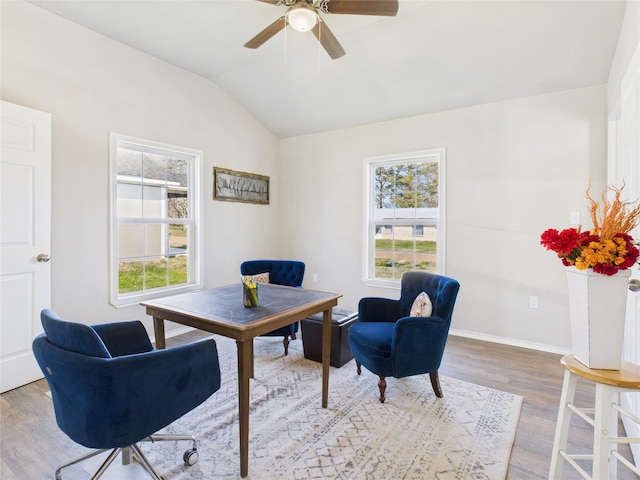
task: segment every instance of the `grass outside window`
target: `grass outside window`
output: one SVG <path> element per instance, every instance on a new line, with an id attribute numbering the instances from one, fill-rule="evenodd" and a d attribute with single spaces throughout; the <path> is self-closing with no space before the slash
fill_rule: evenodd
<path id="1" fill-rule="evenodd" d="M 436 241 L 421 241 L 380 239 L 375 241 L 375 274 L 377 278 L 399 279 L 405 271 L 426 271 L 432 273 L 436 273 Z"/>
<path id="2" fill-rule="evenodd" d="M 172 257 L 131 261 L 122 261 L 118 263 L 119 275 L 119 293 L 127 293 L 187 283 L 188 275 L 187 265 L 188 255 L 177 255 Z"/>

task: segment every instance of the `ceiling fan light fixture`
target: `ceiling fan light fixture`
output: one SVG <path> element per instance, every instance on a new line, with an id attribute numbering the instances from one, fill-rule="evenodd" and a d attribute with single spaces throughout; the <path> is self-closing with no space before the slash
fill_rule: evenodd
<path id="1" fill-rule="evenodd" d="M 298 4 L 293 6 L 288 10 L 286 16 L 287 22 L 294 30 L 301 32 L 306 32 L 312 29 L 316 24 L 318 20 L 318 17 L 315 9 L 305 4 Z"/>

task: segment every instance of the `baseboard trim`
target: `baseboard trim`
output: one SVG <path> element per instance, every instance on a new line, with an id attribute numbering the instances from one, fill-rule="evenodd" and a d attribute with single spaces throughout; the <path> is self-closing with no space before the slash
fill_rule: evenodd
<path id="1" fill-rule="evenodd" d="M 505 337 L 494 336 L 470 331 L 455 329 L 450 329 L 449 334 L 455 336 L 512 346 L 550 353 L 564 355 L 572 353 L 571 348 L 565 348 L 544 344 L 523 341 Z M 170 338 L 194 331 L 194 327 L 182 326 L 181 327 L 169 330 L 165 332 L 166 338 Z M 153 337 L 151 342 L 155 342 L 155 337 Z"/>
<path id="2" fill-rule="evenodd" d="M 563 348 L 551 345 L 523 341 L 505 337 L 501 337 L 463 330 L 455 329 L 450 329 L 449 333 L 454 336 L 469 338 L 484 341 L 523 348 L 562 355 L 573 353 L 570 348 Z"/>

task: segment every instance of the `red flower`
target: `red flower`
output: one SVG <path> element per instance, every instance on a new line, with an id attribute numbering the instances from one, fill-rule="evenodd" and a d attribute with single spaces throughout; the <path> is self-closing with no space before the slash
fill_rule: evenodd
<path id="1" fill-rule="evenodd" d="M 618 237 L 625 240 L 627 253 L 624 258 L 624 262 L 618 265 L 618 270 L 624 270 L 632 267 L 637 260 L 640 255 L 640 251 L 633 244 L 633 239 L 629 234 L 619 233 L 613 236 Z"/>
<path id="2" fill-rule="evenodd" d="M 595 264 L 593 267 L 593 272 L 598 273 L 610 276 L 614 275 L 620 270 L 620 266 L 614 266 L 610 264 Z"/>
<path id="3" fill-rule="evenodd" d="M 560 258 L 566 257 L 575 249 L 584 244 L 584 235 L 580 234 L 575 228 L 571 228 L 560 231 L 559 233 L 557 229 L 547 229 L 541 236 L 540 243 L 546 248 L 557 253 Z"/>

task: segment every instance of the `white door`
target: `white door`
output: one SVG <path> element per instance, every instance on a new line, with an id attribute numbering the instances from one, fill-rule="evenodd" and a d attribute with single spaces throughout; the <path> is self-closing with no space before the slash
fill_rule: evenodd
<path id="1" fill-rule="evenodd" d="M 0 107 L 0 350 L 0 392 L 4 392 L 43 377 L 32 353 L 32 340 L 41 332 L 40 311 L 50 306 L 50 238 L 51 216 L 50 209 L 51 187 L 51 118 L 50 114 L 2 101 Z"/>
<path id="2" fill-rule="evenodd" d="M 640 129 L 640 43 L 621 82 L 621 96 L 616 117 L 612 123 L 613 130 L 610 145 L 609 182 L 619 186 L 625 181 L 623 193 L 625 200 L 631 201 L 640 198 Z M 625 327 L 625 339 L 623 358 L 632 363 L 640 364 L 640 291 L 629 290 L 627 297 L 627 313 Z M 624 393 L 621 399 L 622 406 L 640 417 L 640 395 L 636 393 Z M 627 437 L 640 437 L 640 426 L 624 415 L 623 418 Z M 631 446 L 636 466 L 640 464 L 640 445 L 636 444 Z M 640 281 L 640 271 L 637 266 L 632 271 L 632 281 L 636 282 Z M 636 239 L 640 239 L 640 226 L 630 233 Z"/>

